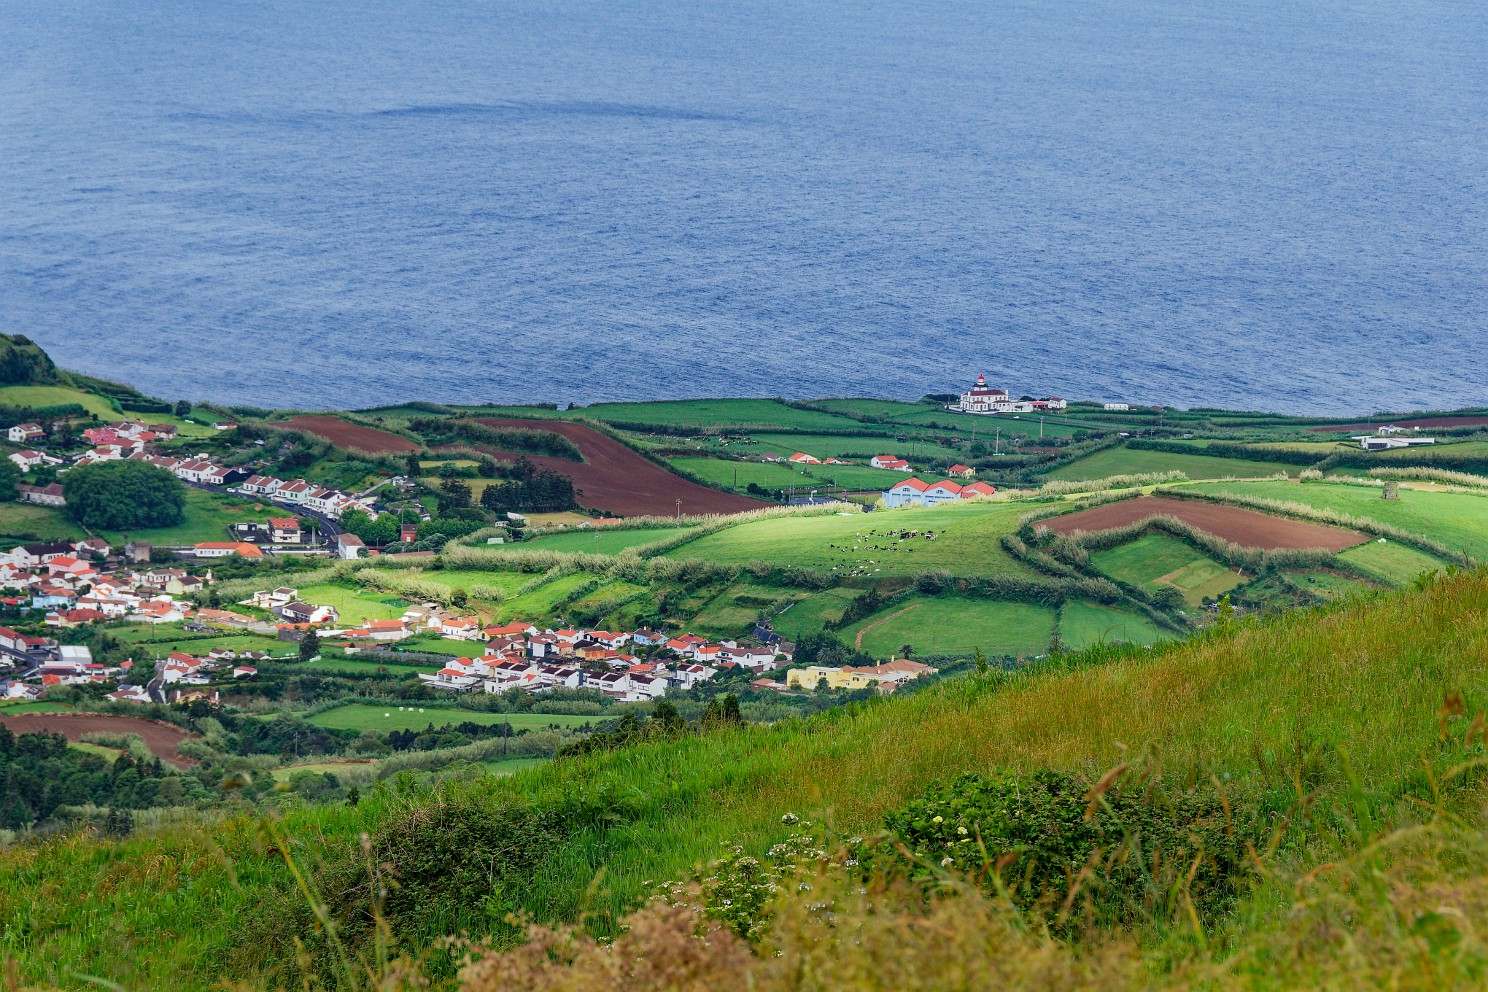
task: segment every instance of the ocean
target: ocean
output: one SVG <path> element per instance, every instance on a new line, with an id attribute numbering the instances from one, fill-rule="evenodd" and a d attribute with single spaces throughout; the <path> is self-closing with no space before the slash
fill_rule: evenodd
<path id="1" fill-rule="evenodd" d="M 1330 414 L 1488 405 L 1488 7 L 1479 0 L 896 0 L 604 0 L 0 0 L 0 330 L 32 336 L 62 364 L 167 397 L 306 408 L 362 407 L 416 398 L 446 402 L 560 402 L 737 395 L 915 397 L 965 388 L 979 370 L 1015 394 Z"/>

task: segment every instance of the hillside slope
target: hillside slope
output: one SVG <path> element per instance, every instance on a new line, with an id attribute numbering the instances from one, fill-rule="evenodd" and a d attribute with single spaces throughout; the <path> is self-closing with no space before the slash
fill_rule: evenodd
<path id="1" fill-rule="evenodd" d="M 0 954 L 16 957 L 23 978 L 80 985 L 79 972 L 137 987 L 205 988 L 229 973 L 248 977 L 289 960 L 293 937 L 308 932 L 307 914 L 277 851 L 285 839 L 336 908 L 355 908 L 347 883 L 365 862 L 358 836 L 368 830 L 375 844 L 412 836 L 461 838 L 462 850 L 490 842 L 501 858 L 485 866 L 485 898 L 456 903 L 436 897 L 462 859 L 438 860 L 438 849 L 397 848 L 388 869 L 424 881 L 430 900 L 393 924 L 410 947 L 460 929 L 491 930 L 509 909 L 523 909 L 540 919 L 573 919 L 583 910 L 597 914 L 601 929 L 641 899 L 655 880 L 679 878 L 735 841 L 758 853 L 785 836 L 782 813 L 807 815 L 843 832 L 869 832 L 928 785 L 967 771 L 1053 767 L 1097 772 L 1143 753 L 1174 777 L 1217 775 L 1231 782 L 1236 800 L 1260 810 L 1288 808 L 1297 775 L 1322 797 L 1342 789 L 1348 767 L 1383 823 L 1411 815 L 1407 795 L 1424 795 L 1423 760 L 1439 772 L 1462 756 L 1438 741 L 1444 697 L 1459 692 L 1471 714 L 1488 698 L 1488 573 L 1475 572 L 1388 594 L 1227 630 L 1155 651 L 1093 653 L 1039 672 L 969 676 L 905 698 L 879 701 L 805 720 L 664 741 L 552 764 L 513 776 L 448 787 L 441 797 L 399 796 L 390 788 L 357 806 L 301 810 L 274 827 L 246 817 L 147 831 L 117 842 L 74 837 L 0 850 Z M 471 808 L 492 808 L 490 820 L 471 820 Z"/>

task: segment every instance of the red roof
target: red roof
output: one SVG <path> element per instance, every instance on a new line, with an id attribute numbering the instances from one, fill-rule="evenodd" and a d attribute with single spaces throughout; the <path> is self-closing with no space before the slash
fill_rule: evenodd
<path id="1" fill-rule="evenodd" d="M 909 478 L 898 483 L 893 487 L 893 491 L 907 487 L 917 492 L 923 492 L 930 488 L 928 484 L 917 478 Z"/>

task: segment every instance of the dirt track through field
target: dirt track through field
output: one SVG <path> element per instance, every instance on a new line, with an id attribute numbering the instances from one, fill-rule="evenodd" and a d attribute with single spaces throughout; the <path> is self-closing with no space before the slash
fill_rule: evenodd
<path id="1" fill-rule="evenodd" d="M 406 438 L 368 427 L 360 426 L 332 416 L 307 415 L 295 417 L 278 425 L 318 436 L 330 441 L 339 447 L 364 451 L 371 453 L 388 453 L 403 454 L 419 450 L 419 446 Z"/>
<path id="2" fill-rule="evenodd" d="M 0 721 L 15 734 L 47 732 L 63 734 L 69 741 L 78 742 L 87 733 L 138 734 L 152 753 L 163 760 L 179 768 L 189 767 L 192 762 L 176 753 L 178 744 L 190 736 L 187 732 L 173 725 L 139 718 L 96 714 L 52 713 L 27 713 L 12 715 L 0 715 Z"/>
<path id="3" fill-rule="evenodd" d="M 854 650 L 861 650 L 864 635 L 873 629 L 905 613 L 909 612 L 922 606 L 922 603 L 916 603 L 895 612 L 862 628 L 855 636 L 854 645 Z"/>
<path id="4" fill-rule="evenodd" d="M 681 501 L 680 512 L 685 515 L 735 513 L 764 508 L 772 504 L 714 490 L 681 477 L 653 463 L 625 445 L 585 425 L 555 420 L 536 421 L 500 418 L 479 418 L 477 422 L 493 427 L 557 432 L 575 443 L 585 459 L 582 463 L 556 457 L 528 456 L 536 464 L 571 478 L 579 494 L 580 505 L 627 516 L 651 515 L 672 516 L 678 512 L 677 500 Z M 519 455 L 490 448 L 479 449 L 504 459 L 514 459 Z"/>
<path id="5" fill-rule="evenodd" d="M 1182 520 L 1197 529 L 1242 546 L 1269 550 L 1282 549 L 1322 548 L 1334 553 L 1364 542 L 1367 535 L 1334 527 L 1283 518 L 1247 509 L 1202 502 L 1154 497 L 1138 497 L 1038 522 L 1059 534 L 1068 534 L 1078 531 L 1094 532 L 1124 527 L 1158 516 L 1169 516 Z"/>
<path id="6" fill-rule="evenodd" d="M 1405 419 L 1388 422 L 1396 426 L 1410 428 L 1414 427 L 1425 428 L 1473 427 L 1488 425 L 1488 417 L 1480 416 L 1466 417 L 1434 417 Z M 1354 432 L 1374 433 L 1382 423 L 1372 423 L 1320 426 L 1307 429 L 1311 432 L 1336 433 Z"/>

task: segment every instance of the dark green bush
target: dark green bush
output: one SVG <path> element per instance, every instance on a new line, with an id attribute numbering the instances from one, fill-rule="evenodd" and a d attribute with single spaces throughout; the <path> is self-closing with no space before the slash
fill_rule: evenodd
<path id="1" fill-rule="evenodd" d="M 1123 787 L 1118 775 L 1101 784 L 1062 771 L 1042 770 L 1024 774 L 1006 771 L 987 777 L 967 775 L 935 788 L 885 819 L 890 836 L 904 846 L 880 845 L 870 860 L 930 881 L 948 871 L 968 875 L 990 888 L 1002 886 L 1015 903 L 1065 930 L 1080 924 L 1120 925 L 1180 912 L 1191 902 L 1201 916 L 1210 917 L 1230 904 L 1242 882 L 1248 829 L 1211 789 L 1165 792 L 1152 780 Z"/>

